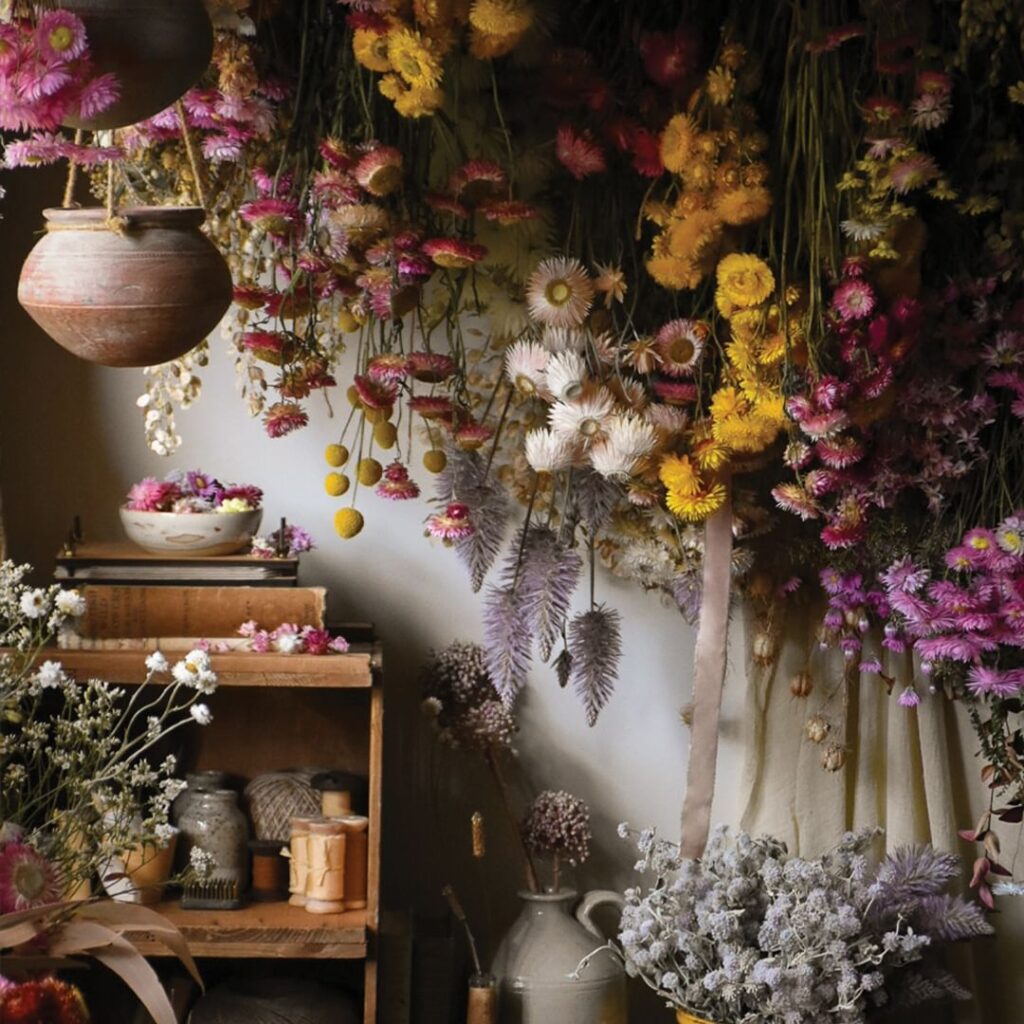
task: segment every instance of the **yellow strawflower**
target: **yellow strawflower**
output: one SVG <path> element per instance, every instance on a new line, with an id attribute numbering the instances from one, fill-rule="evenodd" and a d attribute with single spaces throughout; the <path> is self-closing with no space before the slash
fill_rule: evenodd
<path id="1" fill-rule="evenodd" d="M 734 253 L 722 259 L 717 266 L 716 275 L 717 280 L 716 301 L 720 309 L 727 308 L 731 311 L 733 307 L 748 308 L 764 302 L 773 292 L 775 285 L 774 275 L 766 263 L 758 257 L 750 254 Z"/>

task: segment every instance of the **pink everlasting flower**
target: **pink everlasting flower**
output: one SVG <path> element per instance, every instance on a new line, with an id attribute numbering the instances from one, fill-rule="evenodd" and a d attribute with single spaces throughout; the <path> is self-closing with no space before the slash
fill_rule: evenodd
<path id="1" fill-rule="evenodd" d="M 306 626 L 301 632 L 306 653 L 317 655 L 325 655 L 330 651 L 330 633 L 325 629 Z"/>
<path id="2" fill-rule="evenodd" d="M 898 704 L 903 707 L 908 708 L 912 708 L 917 707 L 920 703 L 920 697 L 916 690 L 913 686 L 907 686 L 900 694 L 898 698 Z"/>
<path id="3" fill-rule="evenodd" d="M 607 166 L 603 150 L 594 141 L 589 131 L 578 133 L 569 124 L 564 124 L 558 128 L 556 136 L 556 157 L 577 181 L 593 174 L 604 172 Z"/>
<path id="4" fill-rule="evenodd" d="M 836 288 L 832 300 L 832 307 L 842 320 L 846 321 L 868 318 L 875 308 L 876 300 L 875 293 L 868 283 L 861 279 L 852 278 L 845 281 Z"/>
<path id="5" fill-rule="evenodd" d="M 152 477 L 147 477 L 132 486 L 128 493 L 127 509 L 141 511 L 167 511 L 181 495 L 179 486 L 175 482 L 159 481 Z"/>
<path id="6" fill-rule="evenodd" d="M 646 73 L 653 82 L 667 89 L 675 89 L 684 85 L 696 70 L 699 53 L 699 38 L 695 32 L 682 27 L 672 32 L 645 32 L 640 37 L 640 51 Z"/>
<path id="7" fill-rule="evenodd" d="M 55 10 L 44 14 L 39 20 L 36 32 L 36 41 L 38 50 L 42 58 L 49 63 L 66 62 L 71 61 L 83 55 L 87 47 L 85 25 L 79 17 L 67 10 Z"/>
<path id="8" fill-rule="evenodd" d="M 269 437 L 274 438 L 282 437 L 298 429 L 305 427 L 308 423 L 308 415 L 296 402 L 278 402 L 269 407 L 264 417 L 264 428 Z"/>
<path id="9" fill-rule="evenodd" d="M 81 90 L 78 97 L 79 115 L 85 119 L 90 119 L 107 109 L 121 98 L 121 85 L 113 73 L 106 73 L 95 78 L 85 84 Z"/>
<path id="10" fill-rule="evenodd" d="M 0 913 L 14 913 L 57 902 L 59 894 L 56 872 L 51 864 L 32 847 L 20 842 L 10 842 L 0 850 Z"/>

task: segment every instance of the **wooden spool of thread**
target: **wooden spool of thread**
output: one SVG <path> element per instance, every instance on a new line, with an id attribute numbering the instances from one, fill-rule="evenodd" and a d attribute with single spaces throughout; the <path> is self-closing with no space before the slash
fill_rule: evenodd
<path id="1" fill-rule="evenodd" d="M 288 887 L 290 894 L 289 903 L 298 906 L 306 906 L 306 887 L 309 868 L 308 840 L 310 827 L 314 819 L 306 817 L 295 817 L 290 819 L 289 864 L 289 883 Z"/>
<path id="2" fill-rule="evenodd" d="M 467 1005 L 467 1024 L 497 1024 L 497 988 L 494 978 L 485 976 L 473 976 L 469 983 Z"/>
<path id="3" fill-rule="evenodd" d="M 364 909 L 367 905 L 368 830 L 369 820 L 366 816 L 350 815 L 338 819 L 343 828 L 347 841 L 345 868 L 345 882 L 344 905 L 345 910 Z"/>
<path id="4" fill-rule="evenodd" d="M 290 865 L 281 854 L 282 843 L 274 840 L 252 840 L 249 845 L 252 856 L 252 900 L 259 902 L 274 902 L 283 900 L 287 897 L 290 886 L 289 871 Z"/>
<path id="5" fill-rule="evenodd" d="M 308 846 L 309 859 L 305 893 L 306 897 L 305 909 L 311 913 L 338 913 L 345 909 L 344 901 L 346 874 L 346 834 L 341 821 L 315 820 L 309 825 Z"/>
<path id="6" fill-rule="evenodd" d="M 323 789 L 321 796 L 322 815 L 326 818 L 336 818 L 351 815 L 352 811 L 352 794 L 350 790 L 337 790 Z"/>

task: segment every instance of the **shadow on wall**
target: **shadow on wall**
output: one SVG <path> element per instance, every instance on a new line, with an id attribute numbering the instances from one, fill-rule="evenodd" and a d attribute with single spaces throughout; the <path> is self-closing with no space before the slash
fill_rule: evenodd
<path id="1" fill-rule="evenodd" d="M 21 265 L 42 229 L 41 207 L 58 204 L 63 188 L 63 174 L 58 168 L 6 171 L 0 177 L 7 194 L 0 202 L 2 245 L 0 249 L 0 317 L 5 327 L 0 347 L 0 479 L 10 551 L 14 560 L 33 563 L 38 581 L 50 580 L 54 555 L 69 530 L 72 514 L 80 515 L 87 530 L 116 517 L 116 509 L 105 508 L 104 495 L 118 494 L 122 486 L 98 429 L 104 415 L 95 385 L 96 373 L 138 373 L 97 367 L 78 360 L 46 336 L 18 304 L 16 294 Z"/>

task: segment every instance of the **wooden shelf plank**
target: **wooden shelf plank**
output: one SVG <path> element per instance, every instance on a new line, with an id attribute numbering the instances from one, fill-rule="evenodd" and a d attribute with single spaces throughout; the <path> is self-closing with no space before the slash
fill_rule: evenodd
<path id="1" fill-rule="evenodd" d="M 313 914 L 287 903 L 255 903 L 234 911 L 200 910 L 183 910 L 177 901 L 166 901 L 152 907 L 181 931 L 195 957 L 245 958 L 364 959 L 367 953 L 367 912 L 362 910 L 322 915 Z M 163 945 L 141 934 L 132 938 L 141 953 L 150 956 L 171 956 Z"/>
<path id="2" fill-rule="evenodd" d="M 308 688 L 370 687 L 373 683 L 373 670 L 380 667 L 381 657 L 379 644 L 358 646 L 346 654 L 321 655 L 239 652 L 210 653 L 212 666 L 222 686 Z M 44 651 L 43 657 L 61 662 L 67 672 L 77 679 L 98 678 L 121 684 L 138 684 L 145 680 L 145 651 L 93 651 L 59 650 L 55 648 Z M 173 654 L 167 658 L 173 663 Z"/>

